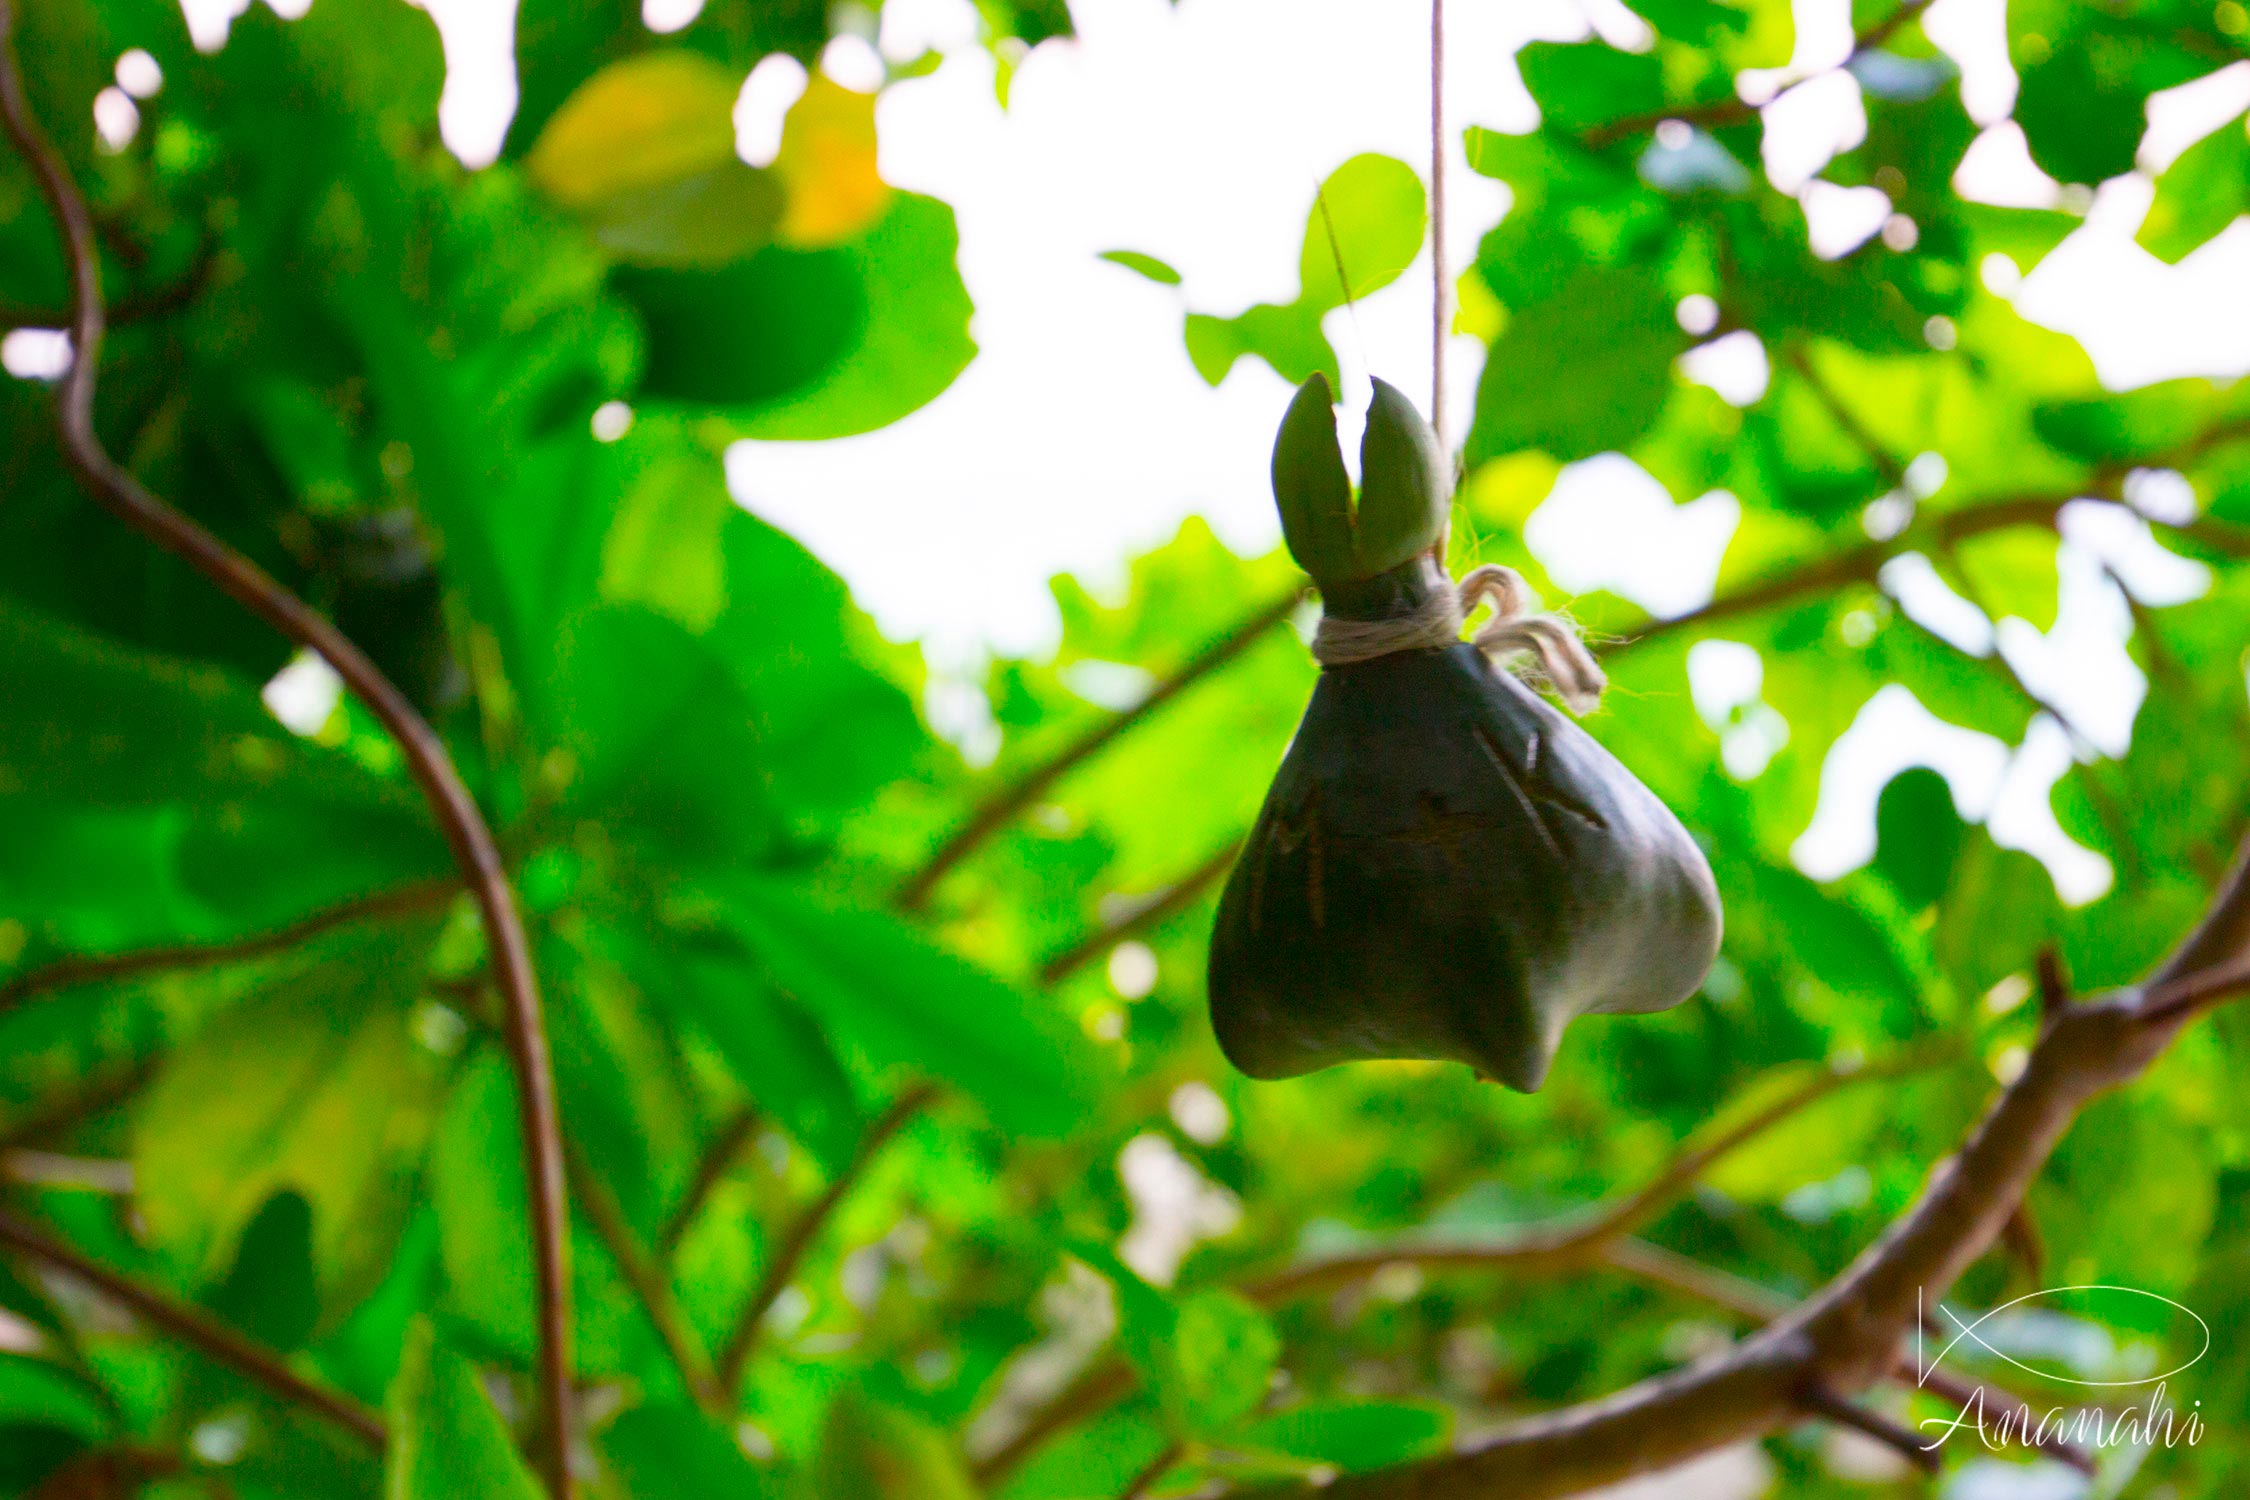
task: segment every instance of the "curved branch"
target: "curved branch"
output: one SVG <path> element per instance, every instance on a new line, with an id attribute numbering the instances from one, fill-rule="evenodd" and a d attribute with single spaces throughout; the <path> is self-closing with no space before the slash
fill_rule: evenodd
<path id="1" fill-rule="evenodd" d="M 940 880 L 979 846 L 1071 770 L 1150 717 L 1185 690 L 1241 656 L 1267 632 L 1288 619 L 1305 595 L 1304 585 L 1296 585 L 1261 607 L 1198 651 L 1129 710 L 1109 715 L 1068 741 L 1053 754 L 989 794 L 896 892 L 895 902 L 910 911 L 923 905 Z"/>
<path id="2" fill-rule="evenodd" d="M 0 986 L 0 1013 L 55 990 L 167 970 L 195 969 L 270 957 L 344 925 L 430 911 L 446 902 L 464 889 L 458 877 L 417 882 L 339 903 L 276 930 L 223 942 L 171 945 L 104 955 L 73 955 L 16 975 Z"/>
<path id="3" fill-rule="evenodd" d="M 1369 1278 L 1387 1266 L 1404 1265 L 1424 1269 L 1509 1269 L 1525 1275 L 1562 1275 L 1603 1261 L 1639 1279 L 1721 1306 L 1758 1325 L 1785 1314 L 1792 1304 L 1754 1285 L 1629 1236 L 1688 1190 L 1715 1161 L 1822 1099 L 1851 1084 L 1901 1076 L 1936 1062 L 1909 1054 L 1880 1065 L 1831 1069 L 1734 1125 L 1701 1140 L 1691 1138 L 1645 1185 L 1608 1206 L 1478 1243 L 1395 1243 L 1370 1251 L 1332 1257 L 1251 1279 L 1237 1289 L 1263 1305 Z M 1055 1435 L 1122 1400 L 1137 1384 L 1131 1366 L 1115 1358 L 1094 1362 L 1002 1445 L 975 1463 L 975 1477 L 987 1486 L 1009 1473 Z"/>
<path id="4" fill-rule="evenodd" d="M 938 1086 L 924 1082 L 907 1087 L 865 1131 L 849 1162 L 788 1230 L 740 1312 L 717 1362 L 719 1386 L 729 1394 L 739 1392 L 765 1317 L 791 1280 L 820 1232 L 887 1143 L 939 1095 Z"/>
<path id="5" fill-rule="evenodd" d="M 1600 150 L 1657 128 L 1666 121 L 1675 120 L 1709 130 L 1745 123 L 1757 117 L 1760 108 L 1734 95 L 1702 105 L 1684 106 L 1625 117 L 1588 130 L 1580 136 L 1580 144 L 1591 150 Z M 1929 6 L 1932 0 L 1906 0 L 1882 20 L 1856 36 L 1845 66 L 1862 53 L 1882 46 L 1890 37 Z M 1793 77 L 1790 82 L 1804 81 Z"/>
<path id="6" fill-rule="evenodd" d="M 1518 1424 L 1462 1452 L 1341 1478 L 1323 1490 L 1290 1483 L 1247 1492 L 1272 1499 L 1321 1495 L 1336 1500 L 1527 1500 L 1571 1494 L 1670 1467 L 1716 1447 L 1766 1435 L 1801 1418 L 1810 1389 L 1846 1397 L 1894 1371 L 1902 1342 L 1927 1298 L 1940 1295 L 1997 1240 L 2026 1190 L 2080 1110 L 2094 1097 L 2139 1075 L 2163 1052 L 2198 1005 L 2228 986 L 2250 986 L 2250 838 L 2206 918 L 2144 987 L 2066 1009 L 2049 1020 L 2021 1075 L 2005 1089 L 1955 1157 L 1939 1166 L 1921 1200 L 1821 1292 L 1719 1357 L 1637 1384 L 1617 1394 Z"/>
<path id="7" fill-rule="evenodd" d="M 744 1105 L 715 1131 L 699 1159 L 693 1177 L 659 1233 L 656 1247 L 659 1255 L 669 1257 L 692 1226 L 713 1191 L 724 1178 L 733 1161 L 757 1129 L 761 1118 L 755 1106 Z"/>
<path id="8" fill-rule="evenodd" d="M 1057 984 L 1124 941 L 1157 926 L 1194 904 L 1208 888 L 1225 877 L 1233 866 L 1243 840 L 1231 839 L 1162 890 L 1139 900 L 1112 921 L 1100 925 L 1050 956 L 1041 966 L 1041 979 L 1049 985 Z"/>
<path id="9" fill-rule="evenodd" d="M 1476 1243 L 1395 1244 L 1306 1263 L 1247 1283 L 1241 1291 L 1262 1304 L 1366 1279 L 1389 1265 L 1409 1265 L 1424 1269 L 1485 1269 L 1504 1267 L 1530 1274 L 1556 1274 L 1602 1260 L 1606 1250 L 1658 1217 L 1718 1160 L 1839 1090 L 1857 1083 L 1900 1078 L 1935 1065 L 1938 1058 L 1909 1055 L 1875 1066 L 1834 1067 L 1707 1139 L 1690 1138 L 1646 1184 L 1606 1206 Z"/>
<path id="10" fill-rule="evenodd" d="M 109 311 L 105 322 L 112 328 L 166 316 L 191 304 L 207 286 L 217 262 L 217 242 L 207 234 L 186 271 L 172 283 L 122 299 Z M 74 317 L 69 308 L 29 306 L 0 300 L 0 328 L 68 328 Z"/>
<path id="11" fill-rule="evenodd" d="M 666 1268 L 638 1241 L 617 1198 L 571 1141 L 565 1140 L 565 1159 L 567 1178 L 573 1198 L 587 1216 L 640 1305 L 648 1322 L 657 1335 L 691 1399 L 708 1417 L 723 1421 L 729 1401 L 679 1304 Z"/>
<path id="12" fill-rule="evenodd" d="M 381 1417 L 348 1395 L 297 1374 L 278 1353 L 215 1321 L 208 1315 L 103 1266 L 5 1210 L 0 1210 L 0 1244 L 91 1286 L 160 1329 L 293 1404 L 309 1409 L 380 1452 L 387 1439 Z"/>
<path id="13" fill-rule="evenodd" d="M 72 361 L 59 389 L 57 419 L 65 462 L 102 507 L 158 545 L 178 556 L 286 638 L 319 654 L 386 728 L 427 800 L 477 903 L 507 1015 L 533 1219 L 540 1339 L 541 1464 L 548 1489 L 559 1500 L 569 1496 L 570 1397 L 568 1223 L 558 1116 L 544 1024 L 529 948 L 497 844 L 440 739 L 411 703 L 348 636 L 223 541 L 155 497 L 107 453 L 94 426 L 94 391 L 104 323 L 92 218 L 66 167 L 34 121 L 16 57 L 14 0 L 0 0 L 0 116 L 62 232 L 73 284 Z"/>

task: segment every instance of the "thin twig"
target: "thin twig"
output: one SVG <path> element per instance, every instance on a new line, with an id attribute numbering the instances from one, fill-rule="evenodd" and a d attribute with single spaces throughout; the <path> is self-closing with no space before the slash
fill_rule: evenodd
<path id="1" fill-rule="evenodd" d="M 2054 945 L 2048 944 L 2041 948 L 2035 959 L 2037 991 L 2043 1013 L 2050 1018 L 2069 1008 L 2072 1001 L 2072 985 L 2064 960 Z"/>
<path id="2" fill-rule="evenodd" d="M 1156 1483 L 1179 1462 L 1186 1450 L 1181 1442 L 1175 1440 L 1170 1442 L 1133 1476 L 1118 1494 L 1115 1500 L 1141 1500 Z"/>
<path id="3" fill-rule="evenodd" d="M 1601 1259 L 1605 1248 L 1649 1223 L 1686 1192 L 1717 1161 L 1845 1087 L 1859 1083 L 1900 1078 L 1936 1065 L 1936 1056 L 1910 1054 L 1880 1065 L 1830 1069 L 1708 1139 L 1690 1138 L 1645 1185 L 1596 1210 L 1518 1229 L 1504 1236 L 1473 1243 L 1390 1244 L 1378 1249 L 1315 1260 L 1250 1282 L 1242 1290 L 1255 1301 L 1271 1302 L 1364 1279 L 1389 1265 L 1404 1264 L 1424 1268 L 1486 1269 L 1505 1266 L 1520 1272 L 1565 1270 Z"/>
<path id="4" fill-rule="evenodd" d="M 250 561 L 196 523 L 163 503 L 109 456 L 94 426 L 94 391 L 104 325 L 92 217 L 68 171 L 33 119 L 16 58 L 14 0 L 0 0 L 0 115 L 62 232 L 70 264 L 73 307 L 71 364 L 58 392 L 57 421 L 66 463 L 103 508 L 189 564 L 284 637 L 322 657 L 387 730 L 431 807 L 479 908 L 495 975 L 506 1004 L 530 1199 L 538 1292 L 541 1467 L 551 1495 L 566 1500 L 570 1492 L 570 1323 L 567 1249 L 569 1226 L 554 1087 L 535 973 L 501 854 L 481 813 L 455 769 L 443 742 L 411 703 L 348 636 Z"/>
<path id="5" fill-rule="evenodd" d="M 925 1081 L 907 1087 L 864 1132 L 849 1162 L 786 1232 L 740 1312 L 717 1362 L 719 1384 L 725 1392 L 738 1394 L 767 1312 L 793 1279 L 802 1260 L 831 1217 L 889 1141 L 938 1096 L 939 1088 Z"/>
<path id="6" fill-rule="evenodd" d="M 761 1115 L 753 1105 L 744 1105 L 716 1130 L 699 1158 L 694 1176 L 662 1228 L 657 1240 L 657 1254 L 668 1259 L 692 1226 L 704 1206 L 760 1123 Z"/>
<path id="7" fill-rule="evenodd" d="M 1872 431 L 1817 371 L 1803 342 L 1793 340 L 1785 346 L 1783 356 L 1786 363 L 1798 376 L 1835 425 L 1864 455 L 1891 489 L 1900 489 L 1905 482 L 1905 465 Z"/>
<path id="8" fill-rule="evenodd" d="M 222 942 L 172 945 L 101 955 L 72 955 L 17 975 L 0 986 L 0 1013 L 55 990 L 170 970 L 186 970 L 254 960 L 281 953 L 344 925 L 430 911 L 445 904 L 464 889 L 458 877 L 415 882 L 327 907 L 280 929 Z"/>
<path id="9" fill-rule="evenodd" d="M 311 1410 L 380 1451 L 387 1437 L 381 1417 L 348 1395 L 301 1376 L 289 1367 L 282 1355 L 215 1321 L 208 1315 L 98 1263 L 9 1212 L 0 1209 L 0 1244 L 91 1286 L 160 1329 L 295 1405 Z"/>
<path id="10" fill-rule="evenodd" d="M 1759 107 L 1733 94 L 1703 104 L 1665 109 L 1624 117 L 1584 132 L 1579 141 L 1589 150 L 1599 150 L 1650 131 L 1672 119 L 1710 131 L 1747 122 L 1758 117 Z M 1926 9 L 1932 0 L 1907 0 L 1882 20 L 1856 36 L 1845 65 L 1863 53 L 1883 46 L 1896 32 Z"/>
<path id="11" fill-rule="evenodd" d="M 1099 926 L 1050 956 L 1041 966 L 1041 980 L 1050 985 L 1057 984 L 1124 941 L 1152 929 L 1191 906 L 1210 887 L 1225 877 L 1232 868 L 1241 847 L 1241 839 L 1232 839 L 1160 891 L 1134 903 L 1113 920 Z"/>
<path id="12" fill-rule="evenodd" d="M 1913 1466 L 1927 1473 L 1938 1473 L 1943 1464 L 1937 1449 L 1923 1442 L 1919 1436 L 1880 1414 L 1858 1405 L 1820 1385 L 1812 1384 L 1803 1391 L 1803 1402 L 1807 1410 L 1839 1425 L 1856 1431 L 1892 1449 Z"/>
<path id="13" fill-rule="evenodd" d="M 712 1420 L 723 1420 L 729 1404 L 708 1358 L 689 1326 L 664 1267 L 640 1244 L 612 1190 L 592 1169 L 575 1143 L 565 1139 L 566 1172 L 572 1197 L 587 1217 L 637 1299 L 650 1326 L 656 1332 L 692 1400 Z"/>
<path id="14" fill-rule="evenodd" d="M 73 1078 L 69 1091 L 39 1102 L 36 1110 L 0 1131 L 0 1149 L 34 1144 L 60 1134 L 129 1100 L 153 1077 L 158 1065 L 152 1056 L 87 1077 Z"/>
<path id="15" fill-rule="evenodd" d="M 1429 1269 L 1507 1269 L 1519 1275 L 1558 1275 L 1603 1261 L 1637 1277 L 1738 1312 L 1755 1324 L 1786 1314 L 1792 1304 L 1746 1282 L 1628 1236 L 1681 1194 L 1717 1160 L 1841 1088 L 1854 1083 L 1901 1076 L 1934 1060 L 1910 1055 L 1876 1067 L 1832 1069 L 1708 1140 L 1691 1139 L 1642 1187 L 1605 1207 L 1480 1243 L 1388 1245 L 1378 1250 L 1327 1258 L 1248 1280 L 1237 1289 L 1256 1302 L 1272 1305 L 1312 1291 L 1352 1284 L 1394 1264 Z M 1131 1367 L 1120 1359 L 1095 1362 L 999 1448 L 976 1464 L 975 1477 L 988 1486 L 1012 1471 L 1053 1436 L 1121 1400 L 1136 1384 Z"/>
<path id="16" fill-rule="evenodd" d="M 167 285 L 126 297 L 108 311 L 107 326 L 114 328 L 166 316 L 191 304 L 206 287 L 217 261 L 216 241 L 208 236 L 201 243 L 186 272 Z M 68 308 L 37 307 L 0 300 L 0 328 L 68 328 L 74 319 Z"/>
<path id="17" fill-rule="evenodd" d="M 1447 343 L 1448 273 L 1446 242 L 1446 148 L 1444 70 L 1445 48 L 1444 0 L 1431 0 L 1430 83 L 1431 185 L 1430 204 L 1433 296 L 1431 425 L 1451 465 L 1446 412 L 1445 352 Z"/>
<path id="18" fill-rule="evenodd" d="M 979 846 L 1076 766 L 1097 754 L 1195 684 L 1241 656 L 1267 633 L 1291 617 L 1304 596 L 1303 585 L 1296 585 L 1259 607 L 1223 634 L 1206 644 L 1130 709 L 1104 717 L 1019 776 L 991 792 L 901 887 L 894 898 L 898 905 L 911 911 L 923 905 L 940 880 Z"/>

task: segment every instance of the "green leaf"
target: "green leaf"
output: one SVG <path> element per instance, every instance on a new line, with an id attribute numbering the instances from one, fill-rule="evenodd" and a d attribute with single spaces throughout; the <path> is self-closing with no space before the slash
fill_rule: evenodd
<path id="1" fill-rule="evenodd" d="M 1053 1134 L 1070 1128 L 1093 1081 L 1071 1035 L 1044 1005 L 944 949 L 913 927 L 872 905 L 836 905 L 813 898 L 800 887 L 770 877 L 745 875 L 711 886 L 722 921 L 754 952 L 774 983 L 822 1020 L 832 1038 L 863 1049 L 878 1063 L 908 1067 L 951 1081 L 1011 1128 Z"/>
<path id="2" fill-rule="evenodd" d="M 386 1400 L 390 1432 L 384 1483 L 384 1500 L 540 1500 L 542 1492 L 516 1452 L 507 1429 L 484 1392 L 475 1369 L 459 1355 L 439 1344 L 427 1320 L 418 1320 L 409 1330 L 405 1351 Z"/>
<path id="3" fill-rule="evenodd" d="M 1899 892 L 1900 899 L 1910 910 L 1923 911 L 1947 891 L 1967 832 L 1955 809 L 1950 788 L 1942 774 L 1918 766 L 1901 773 L 1883 787 L 1876 806 L 1877 849 L 1875 866 Z"/>
<path id="4" fill-rule="evenodd" d="M 875 1400 L 851 1387 L 838 1392 L 824 1425 L 814 1478 L 821 1500 L 974 1500 L 976 1492 L 952 1443 L 940 1430 L 913 1414 Z"/>
<path id="5" fill-rule="evenodd" d="M 1178 286 L 1182 279 L 1180 273 L 1167 263 L 1152 256 L 1129 250 L 1113 250 L 1100 253 L 1099 258 L 1125 268 L 1161 285 Z"/>
<path id="6" fill-rule="evenodd" d="M 1976 536 L 1954 548 L 1953 559 L 1968 584 L 1968 596 L 1996 620 L 2013 614 L 2046 631 L 2054 626 L 2059 604 L 2057 554 L 2060 538 L 2051 527 L 2013 527 Z"/>
<path id="7" fill-rule="evenodd" d="M 739 436 L 801 441 L 850 435 L 882 427 L 928 403 L 949 385 L 976 353 L 967 329 L 972 307 L 955 267 L 957 237 L 951 208 L 918 194 L 893 193 L 885 215 L 864 233 L 834 248 L 799 250 L 771 247 L 720 271 L 621 271 L 616 284 L 644 315 L 652 345 L 645 389 L 650 396 L 724 405 Z"/>
<path id="8" fill-rule="evenodd" d="M 1474 465 L 1527 448 L 1541 449 L 1562 462 L 1629 447 L 1656 420 L 1674 383 L 1672 361 L 1686 348 L 1669 296 L 1658 278 L 1640 271 L 1589 269 L 1574 274 L 1543 300 L 1518 310 L 1493 346 L 1478 387 L 1475 423 L 1468 440 L 1467 462 Z"/>
<path id="9" fill-rule="evenodd" d="M 1300 305 L 1325 311 L 1374 292 L 1394 280 L 1411 264 L 1423 243 L 1425 199 L 1421 181 L 1411 168 L 1394 158 L 1372 153 L 1353 157 L 1329 175 L 1318 190 L 1299 256 Z"/>
<path id="10" fill-rule="evenodd" d="M 331 948 L 320 962 L 218 1017 L 171 1056 L 135 1113 L 133 1158 L 139 1189 L 137 1203 L 153 1239 L 205 1278 L 229 1263 L 242 1230 L 276 1192 L 294 1189 L 312 1209 L 311 1245 L 325 1306 L 348 1305 L 378 1282 L 407 1217 L 423 1147 L 430 1137 L 449 1067 L 414 1037 L 410 1011 L 421 977 L 412 942 L 393 929 Z"/>
<path id="11" fill-rule="evenodd" d="M 1599 41 L 1570 44 L 1533 41 L 1516 54 L 1523 81 L 1540 108 L 1543 124 L 1549 131 L 1577 133 L 1622 117 L 1643 115 L 1661 107 L 1665 101 L 1662 63 L 1657 53 L 1626 53 Z"/>
<path id="12" fill-rule="evenodd" d="M 705 1500 L 723 1495 L 731 1500 L 756 1500 L 770 1491 L 763 1473 L 749 1462 L 731 1434 L 688 1406 L 639 1406 L 613 1421 L 600 1440 L 610 1471 L 630 1500 Z"/>
<path id="13" fill-rule="evenodd" d="M 2158 179 L 2156 195 L 2134 238 L 2159 259 L 2174 264 L 2214 237 L 2250 208 L 2250 122 L 2237 118 L 2226 123 L 2183 153 Z"/>
<path id="14" fill-rule="evenodd" d="M 1083 1241 L 1073 1245 L 1072 1253 L 1110 1281 L 1116 1295 L 1119 1345 L 1161 1402 L 1169 1423 L 1177 1433 L 1223 1434 L 1265 1399 L 1281 1349 L 1279 1336 L 1266 1314 L 1241 1296 L 1222 1289 L 1206 1289 L 1175 1300 L 1151 1285 L 1107 1247 Z"/>
<path id="15" fill-rule="evenodd" d="M 530 179 L 558 206 L 578 217 L 601 244 L 638 265 L 719 267 L 770 242 L 781 217 L 784 193 L 771 176 L 739 161 L 732 115 L 742 78 L 710 58 L 684 50 L 657 50 L 619 59 L 585 81 L 548 120 L 525 162 Z"/>
<path id="16" fill-rule="evenodd" d="M 1249 1423 L 1229 1439 L 1246 1447 L 1336 1467 L 1347 1473 L 1367 1471 L 1438 1453 L 1447 1447 L 1453 1428 L 1452 1411 L 1438 1404 L 1397 1401 L 1308 1402 Z"/>

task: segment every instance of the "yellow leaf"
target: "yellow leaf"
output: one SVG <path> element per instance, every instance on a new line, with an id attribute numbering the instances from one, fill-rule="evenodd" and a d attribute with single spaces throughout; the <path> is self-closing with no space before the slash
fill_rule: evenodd
<path id="1" fill-rule="evenodd" d="M 528 158 L 529 173 L 540 189 L 564 207 L 587 210 L 617 196 L 670 185 L 724 166 L 735 159 L 733 111 L 742 80 L 717 62 L 693 53 L 672 51 L 642 54 L 610 64 L 580 86 L 549 120 Z"/>
<path id="2" fill-rule="evenodd" d="M 874 224 L 883 214 L 890 190 L 878 176 L 875 96 L 850 90 L 823 76 L 815 76 L 786 118 L 781 146 L 772 168 L 784 183 L 787 201 L 779 233 L 782 241 L 802 246 L 823 246 L 850 239 Z"/>

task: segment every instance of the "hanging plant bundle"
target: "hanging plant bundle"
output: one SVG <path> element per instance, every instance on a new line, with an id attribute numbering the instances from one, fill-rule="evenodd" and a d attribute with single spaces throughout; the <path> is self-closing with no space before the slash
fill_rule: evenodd
<path id="1" fill-rule="evenodd" d="M 1643 1013 L 1675 1006 L 1696 990 L 1717 952 L 1722 914 L 1704 855 L 1672 813 L 1614 757 L 1493 658 L 1521 659 L 1579 712 L 1598 702 L 1603 678 L 1572 627 L 1546 614 L 1512 570 L 1481 567 L 1456 586 L 1438 564 L 1451 499 L 1450 466 L 1436 436 L 1398 391 L 1377 380 L 1362 447 L 1362 485 L 1355 505 L 1326 380 L 1316 373 L 1299 391 L 1281 425 L 1272 470 L 1288 548 L 1321 590 L 1320 680 L 1220 903 L 1207 977 L 1213 1025 L 1229 1060 L 1254 1078 L 1287 1078 L 1349 1059 L 1457 1060 L 1519 1091 L 1541 1087 L 1568 1021 L 1588 1013 Z M 1470 643 L 1460 640 L 1464 613 L 1489 599 L 1495 614 Z"/>

